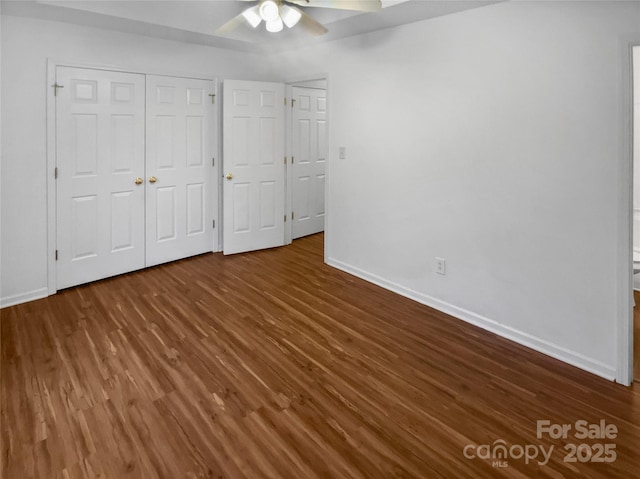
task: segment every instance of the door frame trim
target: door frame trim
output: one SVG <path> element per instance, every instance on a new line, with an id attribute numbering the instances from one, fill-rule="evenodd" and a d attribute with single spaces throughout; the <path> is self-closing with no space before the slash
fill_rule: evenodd
<path id="1" fill-rule="evenodd" d="M 215 164 L 213 168 L 214 179 L 211 200 L 217 200 L 217 208 L 214 208 L 213 214 L 216 226 L 213 236 L 212 252 L 221 252 L 221 243 L 219 237 L 221 213 L 221 203 L 219 199 L 219 186 L 215 179 L 219 174 L 221 159 L 221 144 L 219 135 L 220 123 L 220 107 L 221 101 L 218 77 L 212 74 L 204 74 L 200 72 L 179 72 L 167 70 L 159 70 L 119 65 L 97 64 L 75 61 L 66 61 L 62 59 L 47 58 L 46 97 L 46 167 L 47 173 L 46 190 L 47 212 L 47 291 L 49 296 L 57 293 L 57 270 L 55 257 L 57 233 L 57 187 L 54 175 L 56 166 L 56 107 L 55 98 L 52 86 L 56 80 L 56 67 L 66 67 L 99 70 L 147 75 L 153 75 L 213 81 L 216 96 L 213 119 Z"/>
<path id="2" fill-rule="evenodd" d="M 634 72 L 633 51 L 634 47 L 640 47 L 640 36 L 633 35 L 621 38 L 620 47 L 621 67 L 620 76 L 620 138 L 619 181 L 617 225 L 617 295 L 618 313 L 616 319 L 616 382 L 628 386 L 632 384 L 634 376 L 634 358 L 633 277 L 633 205 L 634 187 L 634 80 Z"/>
<path id="3" fill-rule="evenodd" d="M 325 167 L 325 222 L 324 229 L 325 235 L 324 262 L 326 263 L 329 257 L 328 252 L 327 234 L 329 230 L 329 197 L 328 193 L 329 189 L 330 177 L 329 173 L 331 161 L 330 125 L 331 125 L 330 113 L 331 109 L 329 72 L 323 72 L 294 78 L 285 81 L 285 94 L 288 99 L 292 99 L 292 89 L 295 83 L 299 83 L 317 80 L 322 80 L 326 81 L 326 101 L 327 105 L 326 114 L 326 120 L 327 124 L 326 133 L 327 157 Z M 291 163 L 287 162 L 285 169 L 286 178 L 285 181 L 285 209 L 290 220 L 290 215 L 292 209 L 292 187 L 293 183 Z M 291 158 L 292 154 L 292 115 L 291 108 L 286 108 L 285 113 L 285 154 L 287 158 Z M 292 220 L 285 222 L 285 245 L 292 244 Z"/>

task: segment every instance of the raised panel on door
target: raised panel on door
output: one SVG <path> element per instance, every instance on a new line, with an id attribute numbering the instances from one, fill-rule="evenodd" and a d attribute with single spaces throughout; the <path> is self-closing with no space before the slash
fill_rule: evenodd
<path id="1" fill-rule="evenodd" d="M 98 195 L 84 195 L 72 197 L 71 220 L 72 229 L 71 232 L 71 242 L 69 254 L 71 261 L 75 262 L 90 258 L 94 258 L 98 256 L 100 252 L 100 248 L 98 234 L 99 227 L 98 223 L 99 219 Z"/>
<path id="2" fill-rule="evenodd" d="M 188 116 L 186 119 L 186 164 L 188 168 L 199 167 L 204 167 L 204 142 L 205 138 L 204 125 L 204 118 L 201 116 Z"/>
<path id="3" fill-rule="evenodd" d="M 169 186 L 159 186 L 153 189 L 155 199 L 154 208 L 150 208 L 150 214 L 155 213 L 155 222 L 156 228 L 151 233 L 156 243 L 161 243 L 169 241 L 173 241 L 177 239 L 177 195 L 176 186 L 173 185 Z"/>
<path id="4" fill-rule="evenodd" d="M 114 252 L 122 250 L 134 248 L 139 239 L 134 237 L 134 232 L 137 226 L 135 223 L 141 219 L 132 214 L 136 209 L 136 202 L 139 201 L 135 196 L 132 191 L 120 191 L 111 193 L 111 251 Z"/>
<path id="5" fill-rule="evenodd" d="M 311 214 L 312 208 L 311 202 L 312 198 L 312 181 L 310 176 L 297 176 L 294 187 L 295 191 L 294 201 L 296 217 L 298 222 L 309 219 Z"/>
<path id="6" fill-rule="evenodd" d="M 250 209 L 250 195 L 251 183 L 241 183 L 237 181 L 226 189 L 231 189 L 231 201 L 230 203 L 232 214 L 225 216 L 225 230 L 229 229 L 234 235 L 247 235 L 251 232 L 250 223 L 251 212 Z"/>
<path id="7" fill-rule="evenodd" d="M 205 221 L 206 206 L 205 203 L 206 194 L 205 196 L 206 188 L 204 183 L 188 184 L 187 187 L 187 225 L 186 232 L 187 236 L 203 234 L 206 226 Z"/>
<path id="8" fill-rule="evenodd" d="M 297 87 L 292 87 L 294 105 L 292 109 L 291 132 L 291 141 L 293 161 L 291 173 L 292 177 L 292 239 L 316 233 L 324 230 L 325 202 L 324 197 L 326 153 L 326 91 L 321 89 Z"/>
<path id="9" fill-rule="evenodd" d="M 146 262 L 148 266 L 157 264 L 211 251 L 214 245 L 213 234 L 214 211 L 217 206 L 213 177 L 214 117 L 215 106 L 209 97 L 215 93 L 214 81 L 156 76 L 147 76 L 147 161 L 146 166 L 147 212 L 146 216 L 147 238 Z"/>
<path id="10" fill-rule="evenodd" d="M 56 100 L 56 164 L 58 175 L 56 186 L 57 222 L 56 248 L 59 256 L 56 264 L 57 288 L 61 289 L 144 267 L 144 186 L 135 184 L 136 178 L 144 175 L 144 75 L 68 67 L 56 67 L 56 81 L 60 86 Z"/>
<path id="11" fill-rule="evenodd" d="M 284 84 L 227 80 L 224 85 L 223 100 L 223 169 L 225 176 L 223 180 L 223 248 L 225 255 L 284 245 L 284 204 L 285 198 L 284 137 Z"/>
<path id="12" fill-rule="evenodd" d="M 278 208 L 277 205 L 280 199 L 278 195 L 277 181 L 261 181 L 259 185 L 260 189 L 260 219 L 258 227 L 260 231 L 272 230 L 277 228 L 278 224 L 276 213 Z"/>
<path id="13" fill-rule="evenodd" d="M 134 133 L 135 129 L 134 124 L 135 119 L 134 115 L 128 114 L 111 115 L 111 141 L 112 173 L 121 174 L 131 174 L 135 173 L 134 169 L 137 167 L 135 153 L 136 155 Z"/>

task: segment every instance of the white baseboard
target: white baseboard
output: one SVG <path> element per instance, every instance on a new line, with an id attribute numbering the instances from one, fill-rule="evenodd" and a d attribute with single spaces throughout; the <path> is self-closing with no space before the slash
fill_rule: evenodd
<path id="1" fill-rule="evenodd" d="M 23 293 L 6 297 L 0 298 L 0 308 L 3 308 L 47 297 L 49 294 L 48 288 L 46 287 L 24 293 Z"/>
<path id="2" fill-rule="evenodd" d="M 360 278 L 435 309 L 503 337 L 559 360 L 614 382 L 616 375 L 615 368 L 560 346 L 497 322 L 493 320 L 456 306 L 410 289 L 378 276 L 347 264 L 333 258 L 328 258 L 327 263 L 331 266 Z"/>

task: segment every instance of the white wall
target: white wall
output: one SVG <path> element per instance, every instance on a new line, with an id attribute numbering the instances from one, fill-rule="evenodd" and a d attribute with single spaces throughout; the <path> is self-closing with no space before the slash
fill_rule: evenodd
<path id="1" fill-rule="evenodd" d="M 281 72 L 283 81 L 326 71 L 329 76 L 331 154 L 329 160 L 329 225 L 326 242 L 330 263 L 608 378 L 615 376 L 617 291 L 626 287 L 616 277 L 618 196 L 621 185 L 622 58 L 625 37 L 640 30 L 640 4 L 633 2 L 508 2 L 329 43 L 310 49 L 274 56 L 268 65 L 249 55 L 81 27 L 10 17 L 2 17 L 2 301 L 46 289 L 45 57 L 110 64 L 207 71 L 224 78 L 273 79 L 266 69 Z M 447 259 L 447 276 L 434 274 L 434 257 Z M 337 160 L 337 146 L 347 147 L 347 160 Z"/>
<path id="2" fill-rule="evenodd" d="M 3 126 L 1 201 L 2 230 L 0 259 L 2 266 L 0 274 L 1 280 L 0 303 L 4 305 L 47 294 L 46 120 L 46 72 L 47 58 L 80 63 L 139 68 L 157 72 L 214 74 L 220 78 L 249 79 L 270 79 L 265 72 L 268 65 L 261 56 L 98 29 L 4 15 L 2 19 L 2 122 Z"/>
<path id="3" fill-rule="evenodd" d="M 629 286 L 617 283 L 617 228 L 621 167 L 622 82 L 624 37 L 639 31 L 640 5 L 634 2 L 507 2 L 279 55 L 280 67 L 290 77 L 325 70 L 329 75 L 331 153 L 329 159 L 329 222 L 326 241 L 329 263 L 611 379 L 616 375 L 616 344 L 617 290 Z M 447 276 L 435 274 L 436 256 L 447 259 Z M 337 160 L 338 146 L 346 146 L 347 159 Z"/>

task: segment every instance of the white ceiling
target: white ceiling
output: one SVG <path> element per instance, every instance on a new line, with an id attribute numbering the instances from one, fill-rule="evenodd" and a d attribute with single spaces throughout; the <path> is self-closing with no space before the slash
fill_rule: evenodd
<path id="1" fill-rule="evenodd" d="M 215 30 L 253 3 L 231 0 L 48 0 L 2 0 L 2 14 L 31 17 L 65 22 L 218 47 L 246 51 L 283 51 L 382 29 L 479 7 L 505 0 L 383 0 L 383 10 L 375 13 L 363 13 L 341 10 L 318 8 L 305 8 L 306 12 L 329 29 L 329 33 L 319 37 L 314 37 L 295 27 L 276 34 L 267 33 L 263 28 L 252 29 L 248 26 L 242 26 L 226 37 L 215 35 Z"/>

